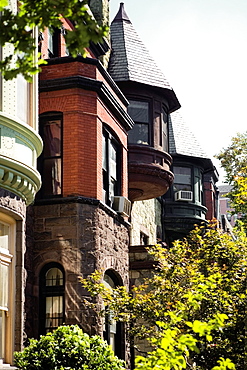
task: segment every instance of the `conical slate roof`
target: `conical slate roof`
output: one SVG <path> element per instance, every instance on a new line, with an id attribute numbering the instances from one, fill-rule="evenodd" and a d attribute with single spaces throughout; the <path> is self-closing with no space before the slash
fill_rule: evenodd
<path id="1" fill-rule="evenodd" d="M 174 156 L 175 154 L 206 159 L 210 158 L 202 148 L 194 134 L 189 130 L 184 121 L 180 111 L 176 111 L 170 115 L 169 122 L 169 153 Z"/>
<path id="2" fill-rule="evenodd" d="M 171 111 L 179 108 L 180 105 L 172 88 L 162 72 L 157 65 L 135 30 L 125 11 L 123 2 L 122 4 L 121 2 L 119 10 L 111 25 L 111 55 L 108 70 L 111 76 L 115 82 L 131 81 L 168 90 L 168 94 L 171 101 L 170 108 L 171 106 Z"/>

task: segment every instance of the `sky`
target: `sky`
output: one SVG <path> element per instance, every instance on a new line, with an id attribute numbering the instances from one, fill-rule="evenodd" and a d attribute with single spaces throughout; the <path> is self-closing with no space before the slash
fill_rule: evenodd
<path id="1" fill-rule="evenodd" d="M 135 29 L 174 90 L 182 107 L 181 111 L 183 118 L 190 130 L 194 133 L 202 147 L 214 163 L 220 175 L 219 184 L 223 183 L 224 175 L 219 162 L 213 156 L 229 145 L 232 137 L 247 130 L 246 108 L 247 104 L 247 0 L 127 0 L 123 1 L 126 12 Z M 112 20 L 117 13 L 120 4 L 120 0 L 110 0 L 110 15 Z"/>

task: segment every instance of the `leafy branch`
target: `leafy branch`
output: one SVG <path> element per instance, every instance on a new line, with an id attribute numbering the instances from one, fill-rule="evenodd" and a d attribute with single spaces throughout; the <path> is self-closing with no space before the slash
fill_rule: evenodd
<path id="1" fill-rule="evenodd" d="M 47 28 L 61 28 L 63 23 L 63 19 L 69 19 L 73 26 L 73 30 L 68 30 L 64 36 L 68 48 L 71 55 L 75 57 L 79 54 L 85 56 L 85 50 L 89 45 L 90 41 L 96 43 L 102 41 L 103 37 L 107 35 L 108 27 L 104 25 L 99 26 L 89 9 L 87 0 L 63 0 L 59 1 L 53 0 L 42 0 L 38 1 L 26 0 L 19 2 L 19 8 L 17 13 L 10 9 L 7 0 L 0 0 L 0 12 L 1 10 L 0 25 L 1 30 L 0 37 L 0 43 L 3 47 L 7 45 L 11 45 L 11 52 L 7 53 L 0 62 L 0 70 L 6 80 L 14 78 L 21 73 L 27 80 L 31 81 L 34 74 L 40 71 L 40 65 L 45 63 L 43 59 L 38 59 L 39 55 L 36 52 L 36 41 L 33 31 L 36 27 L 39 31 L 43 31 Z"/>

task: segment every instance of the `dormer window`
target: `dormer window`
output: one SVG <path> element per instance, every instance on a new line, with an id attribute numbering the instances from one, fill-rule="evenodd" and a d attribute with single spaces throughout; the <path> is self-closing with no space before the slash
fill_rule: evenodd
<path id="1" fill-rule="evenodd" d="M 129 131 L 129 133 L 128 140 L 130 144 L 139 144 L 150 145 L 150 137 L 149 120 L 150 122 L 149 115 L 149 103 L 143 101 L 129 100 L 129 103 L 128 112 L 131 117 L 135 123 L 133 129 Z"/>

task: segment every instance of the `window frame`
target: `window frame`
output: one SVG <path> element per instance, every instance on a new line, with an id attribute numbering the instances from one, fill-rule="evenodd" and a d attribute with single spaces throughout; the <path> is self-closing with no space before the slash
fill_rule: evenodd
<path id="1" fill-rule="evenodd" d="M 122 322 L 117 321 L 116 324 L 115 345 L 114 352 L 117 357 L 121 359 L 125 360 L 125 335 L 124 326 Z M 105 276 L 109 277 L 112 282 L 115 286 L 111 288 L 116 288 L 117 286 L 121 286 L 123 285 L 122 280 L 120 283 L 120 278 L 118 278 L 114 270 L 110 269 L 109 269 L 105 271 L 103 279 L 109 286 L 110 284 L 105 280 Z M 110 346 L 111 337 L 111 333 L 110 328 L 111 325 L 109 321 L 109 312 L 107 312 L 107 306 L 106 308 L 105 320 L 104 324 L 103 337 L 107 342 Z"/>
<path id="2" fill-rule="evenodd" d="M 42 182 L 41 188 L 37 194 L 37 199 L 46 199 L 53 198 L 62 197 L 63 191 L 63 112 L 46 112 L 41 114 L 39 118 L 39 132 L 41 137 L 43 141 L 43 150 L 38 160 L 38 170 L 41 176 Z M 46 156 L 45 153 L 45 148 L 46 142 L 44 132 L 44 124 L 50 121 L 60 121 L 60 155 Z M 56 193 L 50 192 L 48 190 L 49 186 L 47 182 L 43 180 L 47 178 L 47 171 L 45 171 L 45 162 L 52 160 L 58 160 L 59 164 L 60 182 L 60 192 Z M 51 188 L 52 186 L 52 177 L 48 179 L 51 180 Z"/>
<path id="3" fill-rule="evenodd" d="M 53 27 L 47 29 L 47 35 L 48 41 L 47 39 L 48 53 L 48 58 L 50 59 L 58 57 L 62 56 L 61 55 L 61 29 L 59 28 Z M 51 49 L 50 47 L 51 45 Z"/>
<path id="4" fill-rule="evenodd" d="M 143 99 L 135 97 L 129 97 L 128 100 L 129 101 L 129 105 L 127 109 L 128 113 L 134 122 L 135 124 L 133 128 L 129 131 L 128 136 L 128 144 L 135 145 L 142 145 L 153 146 L 153 139 L 152 120 L 152 112 L 151 107 L 152 107 L 150 99 Z M 138 120 L 135 120 L 132 116 L 130 111 L 131 107 L 131 102 L 142 103 L 146 103 L 147 105 L 148 112 L 147 113 L 148 120 L 147 122 L 143 122 Z M 131 142 L 129 139 L 130 135 L 133 130 L 135 130 L 136 125 L 146 125 L 148 131 L 147 135 L 148 135 L 147 143 L 145 142 Z"/>
<path id="5" fill-rule="evenodd" d="M 184 191 L 194 191 L 194 184 L 193 180 L 194 178 L 193 169 L 191 166 L 185 165 L 174 165 L 173 168 L 174 177 L 173 188 L 174 193 L 181 190 Z M 190 183 L 181 182 L 177 182 L 176 179 L 175 168 L 184 169 L 186 169 L 185 168 L 190 170 Z M 179 188 L 176 189 L 176 184 L 177 186 L 178 184 Z M 180 187 L 181 186 L 184 186 L 184 188 Z M 189 189 L 186 187 L 190 187 Z"/>
<path id="6" fill-rule="evenodd" d="M 41 270 L 39 276 L 39 335 L 43 335 L 50 331 L 46 326 L 46 298 L 53 297 L 62 297 L 62 311 L 61 324 L 65 323 L 65 273 L 64 269 L 62 265 L 56 262 L 50 262 L 45 264 Z M 57 268 L 62 272 L 63 278 L 63 284 L 59 285 L 46 285 L 46 275 L 48 271 L 53 268 Z M 51 327 L 51 330 L 53 330 L 57 327 Z"/>
<path id="7" fill-rule="evenodd" d="M 104 126 L 102 134 L 102 180 L 103 196 L 103 200 L 107 205 L 112 206 L 113 202 L 113 196 L 121 195 L 122 189 L 122 147 L 120 143 L 116 137 L 109 129 Z M 111 165 L 111 148 L 115 149 L 116 157 L 115 166 L 116 166 L 115 173 L 116 179 L 112 176 Z M 111 184 L 113 184 L 114 179 L 113 191 L 111 188 Z"/>
<path id="8" fill-rule="evenodd" d="M 0 223 L 8 227 L 8 234 L 4 234 L 8 236 L 8 249 L 2 248 L 1 250 L 0 263 L 8 267 L 7 277 L 8 281 L 7 302 L 7 306 L 3 307 L 1 305 L 1 309 L 3 320 L 5 321 L 4 325 L 5 325 L 2 329 L 2 342 L 4 354 L 4 361 L 7 363 L 11 363 L 12 361 L 14 345 L 14 334 L 12 330 L 18 312 L 15 305 L 16 295 L 16 281 L 17 277 L 16 264 L 16 260 L 18 253 L 16 249 L 16 220 L 10 216 L 0 212 Z"/>

